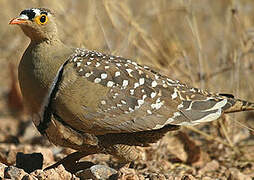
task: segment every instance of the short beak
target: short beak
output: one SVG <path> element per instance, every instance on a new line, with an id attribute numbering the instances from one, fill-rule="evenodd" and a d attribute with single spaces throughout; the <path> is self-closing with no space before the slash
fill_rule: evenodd
<path id="1" fill-rule="evenodd" d="M 12 19 L 9 23 L 10 25 L 21 24 L 26 24 L 28 20 L 27 19 L 23 19 L 19 17 Z"/>

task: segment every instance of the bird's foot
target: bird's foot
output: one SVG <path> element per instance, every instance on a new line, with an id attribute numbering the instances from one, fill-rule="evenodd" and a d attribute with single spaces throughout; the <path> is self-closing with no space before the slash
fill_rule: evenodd
<path id="1" fill-rule="evenodd" d="M 88 168 L 94 165 L 93 163 L 88 161 L 78 162 L 81 158 L 87 155 L 87 153 L 83 152 L 75 152 L 68 155 L 64 158 L 52 165 L 44 169 L 44 171 L 54 168 L 58 167 L 59 165 L 63 165 L 66 170 L 72 173 L 75 173 L 80 170 Z"/>

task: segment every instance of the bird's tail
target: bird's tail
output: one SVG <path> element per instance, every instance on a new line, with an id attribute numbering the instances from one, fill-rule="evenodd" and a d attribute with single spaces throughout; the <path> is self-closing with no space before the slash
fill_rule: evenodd
<path id="1" fill-rule="evenodd" d="M 228 102 L 225 108 L 224 112 L 226 113 L 230 113 L 244 111 L 254 110 L 254 103 L 238 99 L 230 98 L 228 98 Z"/>

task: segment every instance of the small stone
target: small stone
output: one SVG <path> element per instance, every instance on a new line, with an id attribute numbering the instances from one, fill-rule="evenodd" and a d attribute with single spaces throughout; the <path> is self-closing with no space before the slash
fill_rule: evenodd
<path id="1" fill-rule="evenodd" d="M 63 165 L 59 165 L 57 168 L 46 170 L 47 171 L 37 170 L 35 171 L 30 174 L 31 175 L 39 179 L 55 180 L 56 179 L 75 179 L 76 177 L 64 169 Z"/>
<path id="2" fill-rule="evenodd" d="M 201 178 L 204 180 L 213 180 L 213 178 L 207 176 L 205 177 Z"/>
<path id="3" fill-rule="evenodd" d="M 1 163 L 0 163 L 0 179 L 3 179 L 4 177 L 4 173 L 6 167 L 7 169 L 7 166 L 5 164 Z"/>
<path id="4" fill-rule="evenodd" d="M 204 174 L 205 172 L 209 172 L 218 170 L 219 169 L 219 165 L 218 161 L 214 160 L 213 160 L 209 162 L 204 166 L 206 167 L 203 167 L 203 168 L 199 170 L 199 174 Z"/>
<path id="5" fill-rule="evenodd" d="M 26 175 L 21 179 L 24 180 L 37 180 L 39 179 L 31 175 L 26 174 L 28 175 Z"/>
<path id="6" fill-rule="evenodd" d="M 87 169 L 79 171 L 76 174 L 76 176 L 82 179 L 87 179 L 89 178 L 97 180 L 102 179 L 109 179 L 109 178 L 113 179 L 117 179 L 118 175 L 118 172 L 114 169 L 111 168 L 107 166 L 101 165 L 95 165 Z"/>
<path id="7" fill-rule="evenodd" d="M 229 169 L 230 173 L 229 179 L 236 180 L 252 180 L 252 177 L 244 174 L 239 171 L 239 170 L 235 168 L 231 168 Z"/>
<path id="8" fill-rule="evenodd" d="M 23 169 L 19 169 L 19 168 L 12 166 L 8 166 L 10 167 L 6 167 L 5 170 L 4 174 L 4 178 L 8 178 L 12 179 L 21 180 L 23 177 L 24 175 L 25 177 L 26 173 Z"/>
<path id="9" fill-rule="evenodd" d="M 23 169 L 25 172 L 29 173 L 33 172 L 33 171 L 38 169 L 42 169 L 43 163 L 43 155 L 40 153 L 25 154 L 21 152 L 18 152 L 16 156 L 16 166 L 19 168 Z"/>
<path id="10" fill-rule="evenodd" d="M 150 175 L 146 178 L 153 180 L 166 180 L 166 177 L 164 175 L 155 173 L 151 173 L 153 174 L 148 174 Z"/>

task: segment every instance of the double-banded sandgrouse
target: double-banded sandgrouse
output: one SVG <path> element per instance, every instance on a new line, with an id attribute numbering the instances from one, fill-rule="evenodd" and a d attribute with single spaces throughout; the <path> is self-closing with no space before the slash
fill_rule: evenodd
<path id="1" fill-rule="evenodd" d="M 17 24 L 31 40 L 30 44 L 23 55 L 19 66 L 18 73 L 21 90 L 25 101 L 28 105 L 33 116 L 34 123 L 38 130 L 54 144 L 75 149 L 79 152 L 72 156 L 76 160 L 87 155 L 97 153 L 104 153 L 113 155 L 123 162 L 129 162 L 140 157 L 135 146 L 146 146 L 159 140 L 163 135 L 169 131 L 178 129 L 182 125 L 193 125 L 218 119 L 224 113 L 249 110 L 254 110 L 254 104 L 249 102 L 236 99 L 232 96 L 212 93 L 188 86 L 158 73 L 145 66 L 139 65 L 132 60 L 85 49 L 73 48 L 67 46 L 59 40 L 56 23 L 56 17 L 49 9 L 41 8 L 30 8 L 22 11 L 19 16 L 11 20 L 9 24 Z"/>

